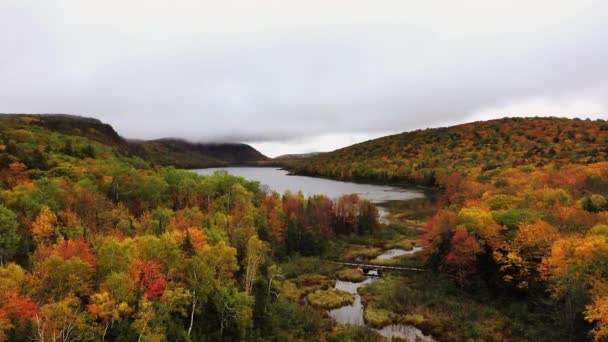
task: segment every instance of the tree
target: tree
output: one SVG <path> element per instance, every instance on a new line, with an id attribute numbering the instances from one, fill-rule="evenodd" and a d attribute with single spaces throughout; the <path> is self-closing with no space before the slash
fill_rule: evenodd
<path id="1" fill-rule="evenodd" d="M 18 223 L 16 214 L 11 210 L 0 204 L 0 266 L 5 264 L 3 262 L 10 260 L 17 250 L 20 239 L 20 235 L 18 233 L 19 224 Z"/>
<path id="2" fill-rule="evenodd" d="M 190 336 L 194 324 L 195 314 L 203 304 L 207 302 L 207 298 L 213 290 L 213 288 L 216 269 L 208 257 L 209 253 L 202 255 L 200 253 L 194 255 L 184 263 L 182 271 L 185 274 L 184 279 L 186 286 L 190 289 L 192 298 L 192 305 L 190 313 L 190 319 L 188 331 L 188 336 Z"/>
<path id="3" fill-rule="evenodd" d="M 260 263 L 267 252 L 268 248 L 267 244 L 259 239 L 255 234 L 249 240 L 247 244 L 246 271 L 245 286 L 245 290 L 247 294 L 251 294 L 252 287 L 256 277 Z"/>
<path id="4" fill-rule="evenodd" d="M 4 301 L 3 309 L 14 324 L 21 325 L 34 318 L 39 314 L 39 308 L 37 304 L 28 296 L 20 295 L 16 291 L 12 291 L 7 293 Z"/>
<path id="5" fill-rule="evenodd" d="M 33 340 L 42 342 L 47 341 L 61 341 L 65 342 L 81 340 L 85 334 L 87 329 L 85 318 L 80 309 L 80 301 L 73 295 L 69 295 L 60 301 L 47 304 L 41 307 L 40 311 L 40 315 L 36 317 L 36 332 Z"/>
<path id="6" fill-rule="evenodd" d="M 115 237 L 105 237 L 95 242 L 95 250 L 97 258 L 99 272 L 102 277 L 105 277 L 113 273 L 126 272 L 135 253 L 135 247 L 132 239 L 125 239 L 121 241 Z"/>
<path id="7" fill-rule="evenodd" d="M 573 333 L 576 318 L 583 312 L 591 297 L 589 290 L 597 281 L 603 279 L 607 276 L 605 268 L 605 260 L 608 260 L 608 241 L 606 237 L 601 235 L 590 235 L 582 237 L 574 235 L 575 236 L 563 236 L 553 241 L 550 253 L 543 257 L 539 269 L 542 279 L 547 282 L 549 293 L 558 305 L 557 318 L 560 325 L 566 329 L 568 333 Z M 592 310 L 590 315 L 594 316 Z"/>
<path id="8" fill-rule="evenodd" d="M 343 234 L 358 233 L 359 224 L 358 220 L 359 216 L 359 207 L 361 200 L 357 194 L 342 195 L 338 200 L 335 207 L 337 226 L 336 231 Z"/>
<path id="9" fill-rule="evenodd" d="M 186 233 L 182 243 L 179 248 L 187 255 L 185 256 L 191 257 L 196 253 L 196 249 L 192 240 L 192 238 L 189 230 L 186 230 Z"/>
<path id="10" fill-rule="evenodd" d="M 591 332 L 595 339 L 599 341 L 608 339 L 608 284 L 604 281 L 597 281 L 594 285 L 593 289 L 594 295 L 592 303 L 586 306 L 585 315 L 586 320 L 591 323 L 595 323 L 595 326 Z"/>
<path id="11" fill-rule="evenodd" d="M 378 216 L 379 218 L 378 210 L 374 204 L 366 200 L 361 202 L 359 209 L 358 222 L 360 232 L 370 233 L 375 231 L 378 227 Z"/>
<path id="12" fill-rule="evenodd" d="M 32 224 L 32 235 L 35 243 L 39 246 L 48 246 L 56 242 L 60 235 L 58 230 L 56 226 L 57 219 L 56 215 L 52 212 L 48 206 L 43 206 L 35 220 Z"/>
<path id="13" fill-rule="evenodd" d="M 13 327 L 9 318 L 6 311 L 0 309 L 0 342 L 5 342 L 9 340 L 9 332 Z"/>
<path id="14" fill-rule="evenodd" d="M 458 222 L 458 218 L 457 214 L 451 211 L 441 210 L 426 221 L 422 228 L 422 236 L 420 240 L 420 243 L 424 248 L 421 253 L 424 260 L 433 267 L 438 267 L 448 250 L 452 231 L 456 226 Z"/>
<path id="15" fill-rule="evenodd" d="M 162 268 L 161 264 L 154 260 L 134 260 L 131 265 L 130 270 L 131 277 L 135 285 L 142 289 L 147 299 L 153 299 L 162 296 L 167 288 L 167 282 L 162 272 Z"/>
<path id="16" fill-rule="evenodd" d="M 16 291 L 20 289 L 24 286 L 27 279 L 29 275 L 22 267 L 13 262 L 0 266 L 0 299 L 2 294 L 6 294 L 12 291 Z"/>
<path id="17" fill-rule="evenodd" d="M 90 315 L 101 324 L 102 329 L 101 334 L 101 340 L 104 341 L 109 328 L 112 325 L 123 316 L 130 313 L 131 309 L 127 302 L 118 302 L 110 296 L 109 292 L 105 291 L 91 295 L 90 301 L 91 303 L 87 306 L 87 310 Z"/>
<path id="18" fill-rule="evenodd" d="M 145 297 L 142 297 L 138 305 L 138 310 L 134 321 L 132 325 L 135 331 L 139 334 L 138 341 L 139 342 L 145 337 L 145 341 L 162 341 L 164 334 L 162 328 L 154 324 L 154 320 L 158 317 L 155 309 L 154 304 Z"/>
<path id="19" fill-rule="evenodd" d="M 220 335 L 223 336 L 226 328 L 230 327 L 234 323 L 236 326 L 237 338 L 242 339 L 245 335 L 247 329 L 251 328 L 253 323 L 253 312 L 252 308 L 254 301 L 253 297 L 249 296 L 246 292 L 241 292 L 236 288 L 232 286 L 220 287 L 214 297 L 214 303 L 217 311 L 220 315 Z"/>
<path id="20" fill-rule="evenodd" d="M 239 267 L 236 257 L 237 251 L 235 248 L 231 247 L 223 241 L 222 241 L 211 247 L 205 247 L 202 252 L 202 255 L 216 272 L 215 271 L 216 281 L 216 288 L 225 285 L 232 284 L 234 272 L 238 271 Z"/>
<path id="21" fill-rule="evenodd" d="M 166 208 L 162 207 L 158 207 L 151 212 L 151 216 L 154 223 L 153 225 L 154 227 L 152 233 L 157 235 L 161 235 L 165 232 L 168 225 L 170 221 L 173 216 L 173 210 Z"/>
<path id="22" fill-rule="evenodd" d="M 448 253 L 445 257 L 442 265 L 441 270 L 451 275 L 462 288 L 467 284 L 469 276 L 475 273 L 476 269 L 476 255 L 480 250 L 480 246 L 475 237 L 463 229 L 457 229 L 454 233 L 450 242 L 450 248 Z"/>
<path id="23" fill-rule="evenodd" d="M 549 251 L 551 244 L 558 234 L 558 229 L 547 223 L 539 220 L 535 222 L 526 224 L 521 224 L 512 239 L 504 242 L 501 249 L 494 252 L 494 257 L 503 276 L 503 280 L 507 283 L 513 284 L 522 289 L 526 288 L 532 283 L 537 280 L 537 269 L 542 259 Z"/>
<path id="24" fill-rule="evenodd" d="M 59 300 L 71 294 L 82 296 L 88 295 L 91 291 L 94 272 L 94 267 L 89 263 L 76 256 L 65 259 L 54 253 L 45 258 L 40 253 L 34 256 L 35 260 L 43 258 L 42 262 L 35 262 L 33 272 L 35 279 L 36 291 L 38 297 L 54 300 Z"/>

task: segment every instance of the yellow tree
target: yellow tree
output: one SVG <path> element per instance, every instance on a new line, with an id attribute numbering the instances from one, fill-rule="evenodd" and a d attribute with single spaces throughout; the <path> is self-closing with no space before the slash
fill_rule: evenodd
<path id="1" fill-rule="evenodd" d="M 111 297 L 108 291 L 104 291 L 92 295 L 90 299 L 91 303 L 87 306 L 87 310 L 91 316 L 101 323 L 102 327 L 101 336 L 101 340 L 104 341 L 109 327 L 123 316 L 130 313 L 131 309 L 126 302 L 118 302 Z"/>
<path id="2" fill-rule="evenodd" d="M 9 340 L 9 333 L 8 333 L 13 327 L 6 311 L 0 309 L 0 342 L 4 342 Z"/>
<path id="3" fill-rule="evenodd" d="M 34 341 L 77 341 L 82 339 L 87 329 L 87 325 L 85 319 L 80 310 L 80 300 L 72 294 L 60 301 L 44 305 L 40 310 L 40 314 L 36 316 L 36 333 L 34 337 Z"/>
<path id="4" fill-rule="evenodd" d="M 552 243 L 558 235 L 558 229 L 543 221 L 540 220 L 535 222 L 520 225 L 512 240 L 503 242 L 502 247 L 493 253 L 495 259 L 503 276 L 505 282 L 513 284 L 522 289 L 527 288 L 536 277 L 537 268 L 543 258 L 548 252 Z"/>
<path id="5" fill-rule="evenodd" d="M 251 294 L 251 291 L 261 262 L 268 249 L 268 247 L 266 243 L 258 238 L 257 235 L 253 235 L 248 241 L 247 246 L 246 271 L 246 276 L 245 289 L 247 294 Z"/>
<path id="6" fill-rule="evenodd" d="M 585 319 L 591 323 L 595 322 L 596 326 L 594 328 L 591 333 L 592 333 L 596 340 L 604 340 L 608 339 L 608 295 L 594 297 L 594 302 L 586 307 L 585 315 Z"/>
<path id="7" fill-rule="evenodd" d="M 161 328 L 152 323 L 156 318 L 156 311 L 154 305 L 151 301 L 147 300 L 144 295 L 139 302 L 139 309 L 137 313 L 136 318 L 132 325 L 135 331 L 139 334 L 138 341 L 157 342 L 163 341 L 164 334 Z"/>
<path id="8" fill-rule="evenodd" d="M 32 235 L 35 243 L 40 246 L 48 246 L 56 242 L 59 236 L 59 232 L 56 226 L 57 219 L 56 215 L 52 212 L 48 206 L 43 206 L 40 211 L 38 215 L 32 224 Z"/>

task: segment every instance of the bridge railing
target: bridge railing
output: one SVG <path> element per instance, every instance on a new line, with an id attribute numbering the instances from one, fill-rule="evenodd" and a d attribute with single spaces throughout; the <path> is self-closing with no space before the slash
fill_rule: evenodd
<path id="1" fill-rule="evenodd" d="M 357 267 L 384 270 L 409 271 L 422 272 L 427 270 L 422 268 L 408 267 L 399 266 L 381 265 L 364 263 L 348 262 L 334 261 L 328 260 L 325 262 L 347 266 L 353 266 Z"/>

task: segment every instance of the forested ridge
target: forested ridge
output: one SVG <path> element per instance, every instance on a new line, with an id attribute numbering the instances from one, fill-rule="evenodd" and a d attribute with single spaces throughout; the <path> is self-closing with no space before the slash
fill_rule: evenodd
<path id="1" fill-rule="evenodd" d="M 554 118 L 506 118 L 502 119 L 470 123 L 449 127 L 419 130 L 388 136 L 354 145 L 290 164 L 289 167 L 296 173 L 329 177 L 348 180 L 371 180 L 387 182 L 405 182 L 431 186 L 442 185 L 446 178 L 454 172 L 469 174 L 473 177 L 494 170 L 499 170 L 526 165 L 539 166 L 550 164 L 557 166 L 569 164 L 587 164 L 606 160 L 608 153 L 608 122 L 601 120 L 589 120 Z"/>
<path id="2" fill-rule="evenodd" d="M 103 123 L 97 119 L 65 114 L 47 114 L 43 115 L 29 114 L 0 114 L 0 124 L 6 129 L 11 128 L 15 130 L 21 129 L 30 130 L 34 127 L 36 132 L 44 132 L 85 138 L 115 148 L 115 153 L 130 157 L 138 157 L 153 165 L 170 166 L 189 169 L 232 165 L 251 164 L 269 159 L 248 144 L 236 143 L 196 143 L 181 139 L 169 138 L 150 140 L 135 140 L 122 138 L 110 125 Z"/>
<path id="3" fill-rule="evenodd" d="M 420 242 L 425 248 L 423 252 L 427 266 L 449 276 L 463 288 L 472 291 L 489 288 L 496 296 L 503 295 L 524 300 L 554 324 L 554 338 L 565 340 L 593 338 L 599 340 L 608 339 L 608 121 L 549 118 L 506 118 L 443 128 L 422 130 L 390 136 L 366 142 L 292 164 L 294 172 L 343 179 L 371 179 L 376 181 L 405 182 L 442 187 L 444 191 L 437 211 L 424 225 Z"/>
<path id="4" fill-rule="evenodd" d="M 55 122 L 61 118 L 54 117 L 52 126 L 41 116 L 1 117 L 0 136 L 0 341 L 183 341 L 319 339 L 333 325 L 318 312 L 289 301 L 278 300 L 274 293 L 279 290 L 285 276 L 277 262 L 295 255 L 320 255 L 335 234 L 363 234 L 377 228 L 377 211 L 373 205 L 354 196 L 345 196 L 335 201 L 323 196 L 305 198 L 300 194 L 264 193 L 258 183 L 224 173 L 204 177 L 188 171 L 154 165 L 131 153 L 123 140 L 113 134 L 99 131 L 99 122 L 92 120 L 93 131 L 74 130 L 74 121 Z"/>

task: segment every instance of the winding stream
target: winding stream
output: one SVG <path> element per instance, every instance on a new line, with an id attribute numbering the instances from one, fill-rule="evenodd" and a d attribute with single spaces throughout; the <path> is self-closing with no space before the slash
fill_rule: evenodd
<path id="1" fill-rule="evenodd" d="M 357 283 L 337 280 L 335 286 L 336 289 L 348 292 L 354 295 L 354 301 L 352 304 L 328 311 L 329 315 L 340 324 L 365 325 L 364 314 L 364 307 L 361 300 L 361 297 L 358 292 L 359 287 L 373 282 L 378 279 L 369 277 L 362 282 Z M 419 339 L 428 339 L 432 337 L 424 335 L 422 331 L 414 326 L 405 324 L 392 324 L 376 330 L 383 336 L 390 340 L 394 337 L 406 338 L 410 341 L 416 341 Z M 414 254 L 423 248 L 415 247 L 408 251 L 401 249 L 389 249 L 376 258 L 383 261 L 384 260 L 407 254 Z"/>

